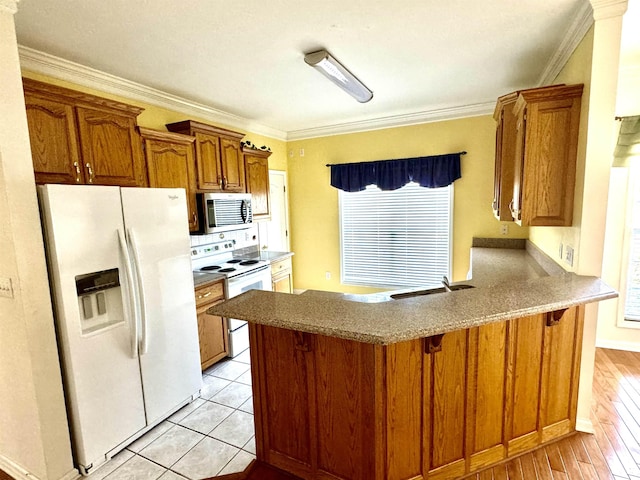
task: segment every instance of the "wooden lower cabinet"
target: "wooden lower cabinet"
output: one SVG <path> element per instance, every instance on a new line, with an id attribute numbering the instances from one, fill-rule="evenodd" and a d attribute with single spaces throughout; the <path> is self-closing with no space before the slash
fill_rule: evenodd
<path id="1" fill-rule="evenodd" d="M 290 257 L 271 263 L 272 285 L 272 290 L 276 292 L 287 293 L 293 293 L 292 266 L 291 257 Z"/>
<path id="2" fill-rule="evenodd" d="M 224 299 L 224 285 L 223 280 L 216 283 L 203 286 L 195 289 L 199 341 L 201 361 L 201 369 L 204 370 L 228 355 L 228 344 L 227 321 L 225 318 L 207 313 L 207 309 L 223 301 Z"/>
<path id="3" fill-rule="evenodd" d="M 251 324 L 251 349 L 258 460 L 304 479 L 369 479 L 376 480 L 455 479 L 483 469 L 529 449 L 574 431 L 582 330 L 582 306 L 564 311 L 553 312 L 390 345 L 376 345 Z"/>

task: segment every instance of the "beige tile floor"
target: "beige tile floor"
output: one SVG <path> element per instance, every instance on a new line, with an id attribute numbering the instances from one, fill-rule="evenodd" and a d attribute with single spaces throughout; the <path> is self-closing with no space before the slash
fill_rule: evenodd
<path id="1" fill-rule="evenodd" d="M 203 373 L 203 387 L 201 397 L 180 410 L 122 451 L 88 477 L 92 480 L 167 480 L 188 479 L 193 480 L 242 471 L 255 456 L 255 444 L 249 351 L 231 359 L 227 359 L 216 364 Z"/>

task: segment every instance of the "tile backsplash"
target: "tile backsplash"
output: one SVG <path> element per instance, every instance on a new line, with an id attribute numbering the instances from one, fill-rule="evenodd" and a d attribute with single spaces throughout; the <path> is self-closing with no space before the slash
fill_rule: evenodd
<path id="1" fill-rule="evenodd" d="M 191 235 L 190 239 L 192 247 L 227 240 L 236 240 L 236 249 L 246 248 L 258 245 L 258 228 L 256 224 L 254 224 L 248 228 L 216 234 L 198 235 Z"/>

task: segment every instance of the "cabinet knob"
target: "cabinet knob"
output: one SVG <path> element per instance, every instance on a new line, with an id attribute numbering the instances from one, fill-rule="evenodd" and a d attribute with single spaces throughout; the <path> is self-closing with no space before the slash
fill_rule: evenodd
<path id="1" fill-rule="evenodd" d="M 89 175 L 89 183 L 93 183 L 94 175 L 93 170 L 90 163 L 88 161 L 85 165 L 86 169 L 87 168 Z"/>
<path id="2" fill-rule="evenodd" d="M 195 212 L 192 212 L 192 224 L 195 225 L 197 224 L 197 217 Z"/>
<path id="3" fill-rule="evenodd" d="M 77 161 L 72 163 L 75 168 L 76 174 L 76 182 L 79 183 L 80 183 L 80 179 L 81 171 L 79 165 L 79 164 Z"/>
<path id="4" fill-rule="evenodd" d="M 217 181 L 218 185 L 222 187 L 223 185 L 222 178 L 221 176 L 217 176 Z"/>
<path id="5" fill-rule="evenodd" d="M 222 188 L 225 189 L 226 189 L 226 188 L 228 184 L 228 182 L 226 177 L 227 176 L 223 177 L 222 184 Z"/>

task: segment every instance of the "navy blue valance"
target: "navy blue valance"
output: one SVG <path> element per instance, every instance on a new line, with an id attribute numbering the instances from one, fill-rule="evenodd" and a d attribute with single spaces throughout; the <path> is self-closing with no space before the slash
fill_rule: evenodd
<path id="1" fill-rule="evenodd" d="M 431 188 L 443 187 L 449 185 L 461 177 L 460 156 L 467 152 L 423 157 L 354 163 L 326 165 L 331 167 L 331 186 L 349 192 L 363 191 L 368 185 L 376 185 L 382 190 L 395 190 L 411 182 L 417 183 L 421 186 Z"/>

